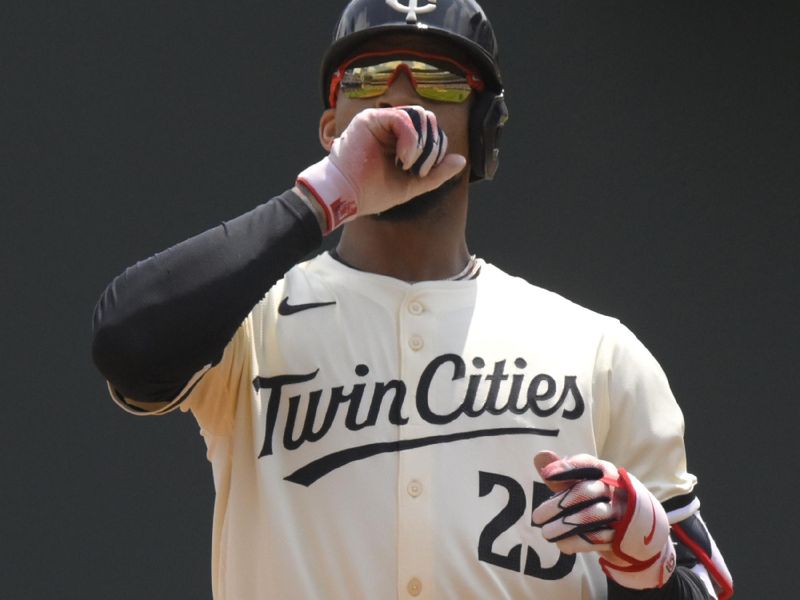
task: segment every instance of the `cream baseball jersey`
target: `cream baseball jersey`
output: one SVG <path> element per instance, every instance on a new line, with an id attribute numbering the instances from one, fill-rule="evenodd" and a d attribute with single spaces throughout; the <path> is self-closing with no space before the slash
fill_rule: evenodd
<path id="1" fill-rule="evenodd" d="M 199 372 L 179 397 L 147 414 L 161 414 L 177 407 L 194 413 L 206 442 L 216 489 L 212 557 L 214 596 L 217 600 L 276 599 L 481 599 L 518 598 L 552 600 L 605 598 L 606 581 L 593 554 L 563 555 L 531 525 L 531 510 L 549 495 L 532 466 L 533 455 L 544 448 L 565 455 L 587 452 L 628 468 L 663 502 L 691 493 L 696 479 L 686 471 L 682 416 L 659 365 L 632 333 L 614 319 L 597 314 L 480 261 L 479 276 L 469 280 L 410 283 L 351 269 L 325 253 L 290 270 L 252 311 L 229 344 L 220 363 Z M 142 415 L 142 406 L 113 394 L 125 409 Z"/>

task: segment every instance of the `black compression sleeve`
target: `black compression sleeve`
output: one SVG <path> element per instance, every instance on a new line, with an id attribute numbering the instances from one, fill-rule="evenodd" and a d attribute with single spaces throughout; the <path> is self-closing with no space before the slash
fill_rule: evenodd
<path id="1" fill-rule="evenodd" d="M 243 215 L 178 244 L 131 267 L 112 281 L 101 296 L 95 308 L 92 353 L 95 364 L 114 388 L 126 397 L 140 401 L 164 401 L 173 399 L 194 374 L 206 365 L 218 363 L 224 348 L 246 316 L 278 279 L 309 252 L 319 247 L 322 237 L 318 223 L 312 211 L 290 190 Z"/>
<path id="2" fill-rule="evenodd" d="M 698 576 L 686 567 L 678 566 L 676 570 L 665 585 L 661 589 L 633 590 L 620 586 L 610 579 L 608 581 L 608 600 L 709 600 L 709 595 L 704 584 Z"/>

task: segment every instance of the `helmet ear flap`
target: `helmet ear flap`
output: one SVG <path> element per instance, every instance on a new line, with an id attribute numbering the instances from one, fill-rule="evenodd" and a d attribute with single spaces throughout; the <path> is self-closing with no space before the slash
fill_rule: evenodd
<path id="1" fill-rule="evenodd" d="M 476 96 L 475 104 L 471 110 L 469 127 L 471 172 L 469 181 L 475 181 L 483 179 L 492 180 L 497 170 L 499 163 L 499 144 L 502 131 L 509 115 L 505 99 L 503 94 L 482 93 Z"/>

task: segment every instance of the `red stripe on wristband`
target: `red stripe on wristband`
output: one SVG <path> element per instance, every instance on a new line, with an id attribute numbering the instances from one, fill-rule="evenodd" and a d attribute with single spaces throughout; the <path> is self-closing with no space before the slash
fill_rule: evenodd
<path id="1" fill-rule="evenodd" d="M 314 188 L 304 177 L 298 177 L 297 182 L 302 184 L 303 188 L 308 191 L 322 208 L 326 219 L 326 229 L 325 233 L 330 233 L 333 229 L 333 215 L 329 206 L 327 205 Z"/>
<path id="2" fill-rule="evenodd" d="M 352 183 L 341 171 L 330 158 L 326 158 L 308 167 L 297 176 L 297 183 L 306 188 L 324 210 L 328 229 L 325 233 L 329 233 L 345 222 L 355 217 L 358 212 L 358 191 Z"/>

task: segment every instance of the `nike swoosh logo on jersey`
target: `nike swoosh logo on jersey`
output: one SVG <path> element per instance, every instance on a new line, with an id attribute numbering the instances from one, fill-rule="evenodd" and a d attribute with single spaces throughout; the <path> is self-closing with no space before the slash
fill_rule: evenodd
<path id="1" fill-rule="evenodd" d="M 278 313 L 283 316 L 288 316 L 307 310 L 330 305 L 336 304 L 336 301 L 325 302 L 309 303 L 290 305 L 288 296 L 283 299 L 278 308 Z"/>

